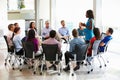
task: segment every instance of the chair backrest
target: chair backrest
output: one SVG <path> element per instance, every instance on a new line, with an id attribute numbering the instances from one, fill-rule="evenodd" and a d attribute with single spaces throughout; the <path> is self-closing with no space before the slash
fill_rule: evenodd
<path id="1" fill-rule="evenodd" d="M 105 39 L 103 38 L 107 36 L 104 32 L 103 32 L 101 34 L 101 40 Z"/>
<path id="2" fill-rule="evenodd" d="M 4 37 L 7 47 L 8 52 L 12 52 L 13 54 L 14 50 L 14 46 L 10 47 L 9 47 L 7 39 L 7 36 L 6 35 L 2 36 Z"/>
<path id="3" fill-rule="evenodd" d="M 102 40 L 95 40 L 92 47 L 92 56 L 94 56 L 98 55 L 99 49 L 99 45 L 101 41 Z"/>
<path id="4" fill-rule="evenodd" d="M 86 55 L 89 44 L 84 44 L 80 46 L 79 45 L 75 45 L 75 49 L 76 59 L 78 61 L 85 60 L 86 59 Z"/>
<path id="5" fill-rule="evenodd" d="M 22 41 L 24 52 L 25 50 L 25 57 L 28 58 L 35 58 L 34 53 L 34 44 L 32 42 L 28 41 L 24 41 L 23 43 Z"/>
<path id="6" fill-rule="evenodd" d="M 105 44 L 104 51 L 102 52 L 106 52 L 109 44 L 111 40 L 109 40 L 106 45 Z"/>
<path id="7" fill-rule="evenodd" d="M 48 44 L 50 45 L 46 44 L 42 44 L 43 53 L 45 56 L 45 60 L 50 61 L 55 61 L 56 59 L 56 55 L 58 52 L 58 44 Z"/>

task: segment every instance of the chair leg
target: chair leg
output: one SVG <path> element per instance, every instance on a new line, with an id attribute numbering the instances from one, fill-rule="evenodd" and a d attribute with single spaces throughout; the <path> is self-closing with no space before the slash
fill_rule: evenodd
<path id="1" fill-rule="evenodd" d="M 99 57 L 101 56 L 97 56 L 97 58 L 99 62 L 100 65 L 99 68 L 102 68 L 102 65 Z"/>
<path id="2" fill-rule="evenodd" d="M 70 65 L 70 73 L 73 77 L 74 76 L 74 72 L 72 62 L 71 60 L 68 65 Z"/>
<path id="3" fill-rule="evenodd" d="M 40 75 L 42 75 L 43 71 L 43 66 L 44 64 L 42 60 L 41 63 Z"/>
<path id="4" fill-rule="evenodd" d="M 35 61 L 34 59 L 34 69 L 33 67 L 34 71 L 33 74 L 37 74 L 36 73 L 39 63 L 40 62 L 36 59 Z"/>
<path id="5" fill-rule="evenodd" d="M 61 62 L 59 62 L 58 67 L 58 75 L 60 75 L 61 69 Z"/>
<path id="6" fill-rule="evenodd" d="M 100 56 L 104 63 L 105 68 L 107 65 L 103 56 L 100 55 Z M 107 60 L 106 59 L 106 61 L 107 61 Z"/>
<path id="7" fill-rule="evenodd" d="M 6 59 L 5 59 L 5 67 L 7 64 L 8 59 L 9 59 L 9 64 L 11 62 L 11 54 L 10 53 L 8 53 L 7 57 L 6 57 Z M 10 59 L 9 59 L 10 58 Z"/>

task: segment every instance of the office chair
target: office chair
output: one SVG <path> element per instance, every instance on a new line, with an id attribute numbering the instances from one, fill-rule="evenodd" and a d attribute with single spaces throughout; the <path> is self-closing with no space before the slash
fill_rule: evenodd
<path id="1" fill-rule="evenodd" d="M 25 58 L 26 63 L 31 66 L 28 68 L 32 67 L 33 69 L 33 74 L 36 74 L 36 72 L 40 62 L 41 57 L 42 59 L 42 54 L 38 55 L 34 55 L 36 54 L 34 51 L 34 44 L 30 41 L 23 41 L 22 44 L 23 44 L 23 48 L 25 52 L 24 56 Z"/>
<path id="2" fill-rule="evenodd" d="M 14 46 L 10 47 L 9 47 L 7 39 L 7 36 L 6 35 L 2 36 L 4 37 L 7 47 L 7 51 L 8 53 L 6 58 L 5 59 L 5 67 L 7 65 L 7 61 L 9 61 L 9 64 L 11 62 L 12 58 L 13 55 L 14 57 Z M 13 67 L 13 69 L 14 69 L 14 68 Z"/>
<path id="3" fill-rule="evenodd" d="M 101 64 L 102 66 L 100 59 L 98 52 L 99 54 L 99 45 L 101 41 L 102 40 L 95 40 L 92 47 L 92 57 L 91 55 L 92 59 L 92 60 L 89 61 L 88 59 L 88 62 L 91 62 L 92 68 L 93 71 L 94 59 L 95 58 L 97 58 L 98 61 L 100 66 L 99 66 L 101 69 Z M 90 73 L 90 72 L 89 71 L 89 73 Z"/>
<path id="4" fill-rule="evenodd" d="M 13 40 L 14 50 L 15 50 L 14 57 L 15 58 L 13 64 L 12 63 L 13 67 L 13 71 L 15 68 L 14 67 L 17 62 L 17 64 L 19 68 L 21 72 L 22 70 L 22 62 L 24 54 L 24 50 L 23 49 L 19 52 L 17 52 L 17 48 L 18 49 L 16 46 L 14 41 Z"/>
<path id="5" fill-rule="evenodd" d="M 110 62 L 104 57 L 102 56 L 107 52 L 108 46 L 111 40 L 110 39 L 104 47 L 104 51 L 103 52 L 99 52 L 101 51 L 99 50 L 98 54 L 100 58 L 101 58 L 103 62 L 105 67 L 108 65 L 106 64 Z M 100 68 L 102 68 L 102 65 L 100 65 Z"/>
<path id="6" fill-rule="evenodd" d="M 71 61 L 81 62 L 85 60 L 86 60 L 87 55 L 87 51 L 89 44 L 85 44 L 80 46 L 77 44 L 75 45 L 75 49 L 73 53 L 74 53 L 74 59 L 72 61 L 72 58 L 69 64 L 70 66 L 70 72 L 72 75 L 73 76 L 74 76 L 74 72 L 73 67 L 71 63 L 73 62 Z"/>
<path id="7" fill-rule="evenodd" d="M 41 73 L 42 75 L 43 71 L 43 68 L 42 70 L 44 62 L 47 66 L 46 61 L 49 61 L 52 62 L 50 61 L 55 62 L 57 61 L 58 63 L 58 67 L 57 70 L 58 68 L 57 72 L 59 76 L 60 74 L 61 65 L 59 55 L 60 54 L 58 50 L 58 44 L 52 44 L 50 45 L 46 44 L 42 44 L 43 52 L 43 57 L 44 57 L 42 62 Z M 47 67 L 47 69 L 48 69 L 48 68 Z M 51 73 L 52 73 L 52 72 L 51 71 Z"/>

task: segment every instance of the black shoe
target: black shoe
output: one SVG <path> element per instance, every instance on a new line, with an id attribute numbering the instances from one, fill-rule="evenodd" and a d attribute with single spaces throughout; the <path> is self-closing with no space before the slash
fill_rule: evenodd
<path id="1" fill-rule="evenodd" d="M 27 61 L 24 61 L 24 65 L 27 65 Z"/>
<path id="2" fill-rule="evenodd" d="M 80 69 L 80 66 L 77 65 L 74 69 L 75 72 L 77 70 Z"/>
<path id="3" fill-rule="evenodd" d="M 48 68 L 50 69 L 57 70 L 57 68 L 55 64 L 53 64 Z"/>
<path id="4" fill-rule="evenodd" d="M 79 63 L 82 65 L 85 63 L 83 61 Z"/>
<path id="5" fill-rule="evenodd" d="M 68 66 L 63 69 L 65 72 L 66 72 L 70 70 L 70 67 Z"/>
<path id="6" fill-rule="evenodd" d="M 53 69 L 56 70 L 57 70 L 57 68 L 55 64 Z"/>
<path id="7" fill-rule="evenodd" d="M 49 68 L 50 69 L 54 68 L 54 67 L 53 63 Z"/>
<path id="8" fill-rule="evenodd" d="M 67 43 L 67 41 L 63 42 L 66 43 Z"/>

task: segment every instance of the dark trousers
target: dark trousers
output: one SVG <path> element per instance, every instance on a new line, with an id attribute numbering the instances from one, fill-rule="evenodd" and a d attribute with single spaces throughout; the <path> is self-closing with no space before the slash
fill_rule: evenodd
<path id="1" fill-rule="evenodd" d="M 20 49 L 17 53 L 16 51 L 16 55 L 21 55 L 21 57 L 24 53 L 23 47 L 22 49 Z"/>
<path id="2" fill-rule="evenodd" d="M 58 60 L 62 60 L 62 52 L 59 52 L 58 56 Z M 54 61 L 50 61 L 51 64 L 55 64 L 58 65 L 59 61 L 55 61 L 55 63 L 52 62 Z"/>
<path id="3" fill-rule="evenodd" d="M 85 41 L 87 45 L 90 41 L 88 40 L 87 40 Z"/>
<path id="4" fill-rule="evenodd" d="M 66 42 L 64 43 L 67 43 L 67 40 L 64 38 L 60 38 L 62 39 Z"/>
<path id="5" fill-rule="evenodd" d="M 65 62 L 67 66 L 70 61 L 70 59 L 74 59 L 74 56 L 72 54 L 74 53 L 70 52 L 66 51 L 68 52 L 65 52 Z M 80 62 L 75 63 L 79 66 L 80 64 Z"/>

